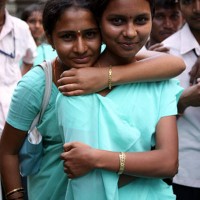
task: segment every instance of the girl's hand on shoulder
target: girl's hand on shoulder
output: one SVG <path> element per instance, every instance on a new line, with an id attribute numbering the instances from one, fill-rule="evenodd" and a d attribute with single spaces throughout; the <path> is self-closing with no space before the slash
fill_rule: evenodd
<path id="1" fill-rule="evenodd" d="M 97 92 L 107 87 L 108 81 L 108 68 L 106 67 L 96 68 L 98 67 L 89 67 L 85 68 L 81 68 L 77 69 L 73 68 L 69 70 L 65 71 L 61 74 L 61 78 L 58 80 L 59 88 L 60 92 L 61 92 L 65 95 L 70 96 L 87 94 Z"/>
<path id="2" fill-rule="evenodd" d="M 67 174 L 69 178 L 74 178 L 82 176 L 93 170 L 94 166 L 93 164 L 94 162 L 94 149 L 87 145 L 79 142 L 70 142 L 72 143 L 68 143 L 64 144 L 64 153 L 61 154 L 61 159 L 64 160 L 64 170 Z"/>

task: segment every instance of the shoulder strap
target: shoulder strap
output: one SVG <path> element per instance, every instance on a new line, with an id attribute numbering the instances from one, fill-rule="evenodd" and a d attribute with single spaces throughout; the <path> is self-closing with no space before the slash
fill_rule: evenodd
<path id="1" fill-rule="evenodd" d="M 51 61 L 48 61 L 44 62 L 40 65 L 43 69 L 45 73 L 45 88 L 42 104 L 41 110 L 40 111 L 33 121 L 31 126 L 29 132 L 31 132 L 41 119 L 47 106 L 48 105 L 51 94 L 52 86 L 52 68 Z"/>
<path id="2" fill-rule="evenodd" d="M 51 94 L 52 86 L 52 68 L 51 61 L 47 61 L 43 63 L 42 63 L 41 67 L 42 67 L 45 73 L 46 78 L 45 81 L 45 89 L 42 105 L 40 116 L 40 120 L 41 119 L 47 106 L 48 105 Z"/>

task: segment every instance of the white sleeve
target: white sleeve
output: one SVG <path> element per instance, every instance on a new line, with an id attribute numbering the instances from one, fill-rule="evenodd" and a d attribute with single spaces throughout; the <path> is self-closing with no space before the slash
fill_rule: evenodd
<path id="1" fill-rule="evenodd" d="M 33 64 L 34 62 L 35 57 L 36 59 L 37 53 L 37 47 L 33 38 L 29 29 L 25 29 L 25 35 L 24 33 L 26 40 L 26 48 L 27 46 L 24 57 L 22 58 L 23 62 L 27 63 L 28 64 Z"/>

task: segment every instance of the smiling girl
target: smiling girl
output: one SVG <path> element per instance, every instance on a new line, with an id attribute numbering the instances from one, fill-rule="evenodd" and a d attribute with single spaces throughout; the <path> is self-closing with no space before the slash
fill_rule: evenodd
<path id="1" fill-rule="evenodd" d="M 134 199 L 141 200 L 175 200 L 175 196 L 170 185 L 169 187 L 161 178 L 172 177 L 177 173 L 178 165 L 178 151 L 176 122 L 177 106 L 177 101 L 182 90 L 174 79 L 165 81 L 148 83 L 136 83 L 107 88 L 95 94 L 73 97 L 66 97 L 58 95 L 56 104 L 58 120 L 60 129 L 65 138 L 64 153 L 60 156 L 64 161 L 64 169 L 70 179 L 67 189 L 66 199 L 75 200 L 100 200 L 104 199 L 109 200 L 130 200 Z M 152 20 L 153 0 L 103 0 L 99 1 L 98 15 L 102 34 L 102 38 L 107 47 L 98 59 L 97 66 L 110 66 L 108 70 L 112 70 L 111 66 L 129 64 L 137 61 L 135 56 L 145 43 L 151 31 Z M 108 80 L 112 79 L 111 72 L 108 76 Z"/>

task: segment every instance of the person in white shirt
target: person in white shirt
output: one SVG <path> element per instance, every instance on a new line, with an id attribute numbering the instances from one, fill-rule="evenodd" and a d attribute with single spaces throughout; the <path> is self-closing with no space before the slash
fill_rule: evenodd
<path id="1" fill-rule="evenodd" d="M 168 50 L 167 48 L 163 47 L 163 45 L 164 44 L 160 43 L 180 29 L 184 23 L 184 19 L 183 19 L 178 0 L 155 0 L 155 11 L 154 16 L 152 22 L 152 28 L 150 36 L 148 41 L 145 45 L 147 49 L 154 51 L 167 52 Z"/>
<path id="2" fill-rule="evenodd" d="M 6 4 L 6 0 L 2 0 L 0 4 L 0 95 L 0 137 L 2 131 L 9 106 L 12 93 L 17 83 L 23 74 L 25 74 L 32 66 L 34 59 L 37 55 L 36 46 L 27 24 L 23 21 L 15 17 L 11 16 L 5 8 Z M 19 64 L 21 59 L 24 61 L 20 69 Z"/>
<path id="3" fill-rule="evenodd" d="M 200 165 L 200 100 L 200 83 L 197 78 L 192 86 L 190 80 L 190 75 L 189 73 L 195 64 L 199 63 L 200 49 L 200 0 L 180 0 L 180 4 L 182 13 L 187 23 L 179 31 L 168 38 L 163 42 L 164 46 L 169 47 L 170 49 L 170 53 L 182 57 L 186 65 L 186 69 L 183 73 L 178 76 L 181 86 L 185 88 L 184 92 L 183 92 L 178 104 L 178 109 L 180 114 L 177 122 L 178 126 L 179 138 L 179 167 L 178 174 L 174 177 L 173 181 L 173 185 L 174 191 L 177 196 L 177 200 L 200 200 L 200 175 L 199 171 Z"/>
<path id="4" fill-rule="evenodd" d="M 21 76 L 27 72 L 32 66 L 37 53 L 36 49 L 36 45 L 30 32 L 28 25 L 23 21 L 17 18 L 10 15 L 6 9 L 6 0 L 1 0 L 0 3 L 0 139 L 5 122 L 12 94 L 15 87 Z M 0 200 L 2 199 L 1 180 L 0 181 Z M 23 63 L 20 69 L 19 65 L 22 58 Z"/>

